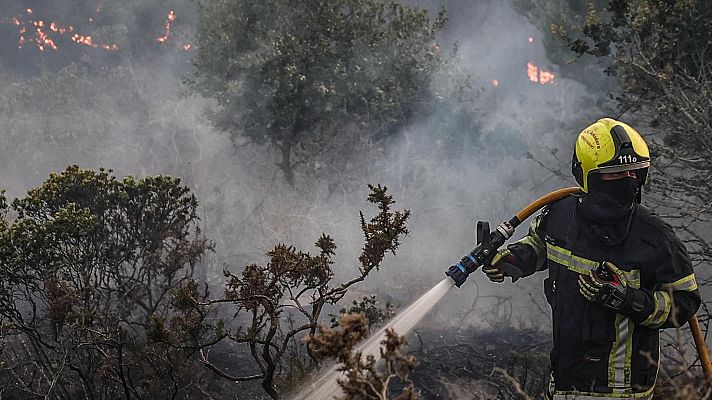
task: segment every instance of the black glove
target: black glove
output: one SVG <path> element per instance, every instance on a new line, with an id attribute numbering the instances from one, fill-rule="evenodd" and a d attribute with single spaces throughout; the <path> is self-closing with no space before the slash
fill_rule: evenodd
<path id="1" fill-rule="evenodd" d="M 507 248 L 498 251 L 489 263 L 483 265 L 482 270 L 486 275 L 492 282 L 500 283 L 504 281 L 504 272 L 495 266 L 501 262 L 506 262 L 502 259 L 507 259 L 512 263 L 515 261 L 513 256 Z"/>
<path id="2" fill-rule="evenodd" d="M 611 308 L 615 310 L 619 310 L 627 297 L 628 288 L 621 271 L 613 264 L 609 262 L 602 262 L 596 270 L 592 272 L 590 276 L 581 274 L 578 279 L 579 289 L 580 293 L 589 301 Z"/>
<path id="3" fill-rule="evenodd" d="M 522 275 L 522 271 L 517 265 L 517 258 L 515 252 L 512 251 L 514 244 L 504 249 L 500 250 L 493 256 L 491 260 L 483 265 L 482 270 L 492 282 L 500 283 L 503 282 L 506 276 L 512 277 L 513 282 L 520 278 Z"/>

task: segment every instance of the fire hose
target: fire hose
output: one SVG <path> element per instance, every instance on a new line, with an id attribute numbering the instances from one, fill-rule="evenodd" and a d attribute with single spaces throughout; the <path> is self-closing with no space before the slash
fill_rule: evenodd
<path id="1" fill-rule="evenodd" d="M 460 287 L 466 280 L 468 276 L 492 258 L 500 247 L 512 236 L 517 226 L 541 208 L 555 201 L 573 194 L 582 193 L 578 186 L 557 190 L 539 198 L 520 211 L 509 220 L 501 223 L 494 231 L 490 231 L 489 223 L 485 221 L 477 221 L 477 246 L 467 254 L 456 264 L 448 268 L 445 274 L 454 280 L 456 286 Z M 712 365 L 708 348 L 697 315 L 693 315 L 688 321 L 706 380 L 708 385 L 712 386 Z M 501 268 L 505 275 L 511 277 L 514 282 L 521 277 L 522 273 L 518 268 L 507 265 Z"/>

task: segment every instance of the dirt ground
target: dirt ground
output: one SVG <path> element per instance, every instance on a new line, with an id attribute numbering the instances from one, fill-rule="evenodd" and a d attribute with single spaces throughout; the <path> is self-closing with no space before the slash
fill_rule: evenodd
<path id="1" fill-rule="evenodd" d="M 423 399 L 469 400 L 504 400 L 521 398 L 516 392 L 510 380 L 496 369 L 501 369 L 521 384 L 524 390 L 533 398 L 540 398 L 548 381 L 550 338 L 542 332 L 513 329 L 515 328 L 493 331 L 482 331 L 472 328 L 455 331 L 441 331 L 433 328 L 419 331 L 411 336 L 409 349 L 420 361 L 413 377 L 415 384 L 420 390 Z"/>

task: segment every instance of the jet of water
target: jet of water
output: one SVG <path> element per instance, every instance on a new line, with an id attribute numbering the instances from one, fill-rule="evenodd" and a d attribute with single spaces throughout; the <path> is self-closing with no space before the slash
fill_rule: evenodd
<path id="1" fill-rule="evenodd" d="M 447 277 L 410 305 L 399 313 L 391 321 L 361 344 L 354 351 L 362 353 L 363 358 L 369 355 L 378 357 L 381 343 L 385 338 L 386 329 L 392 328 L 398 335 L 405 335 L 438 303 L 455 284 L 451 278 Z M 333 366 L 323 373 L 308 386 L 300 391 L 292 400 L 331 400 L 343 394 L 336 380 L 342 375 L 337 370 L 337 366 Z"/>

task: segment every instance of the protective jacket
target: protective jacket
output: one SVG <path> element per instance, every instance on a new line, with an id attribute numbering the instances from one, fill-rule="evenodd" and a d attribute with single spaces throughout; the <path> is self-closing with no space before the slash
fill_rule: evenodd
<path id="1" fill-rule="evenodd" d="M 548 268 L 549 276 L 544 283 L 545 294 L 552 309 L 554 347 L 551 353 L 554 399 L 650 398 L 657 377 L 659 354 L 659 329 L 683 325 L 701 304 L 690 259 L 687 251 L 670 226 L 640 205 L 636 205 L 623 223 L 626 234 L 614 241 L 603 231 L 591 229 L 590 222 L 580 215 L 580 196 L 571 196 L 551 204 L 533 220 L 528 235 L 510 247 L 516 253 L 525 276 Z M 626 299 L 620 310 L 616 311 L 588 301 L 579 292 L 577 281 L 579 274 L 590 274 L 603 261 L 611 262 L 619 268 L 628 287 Z"/>

